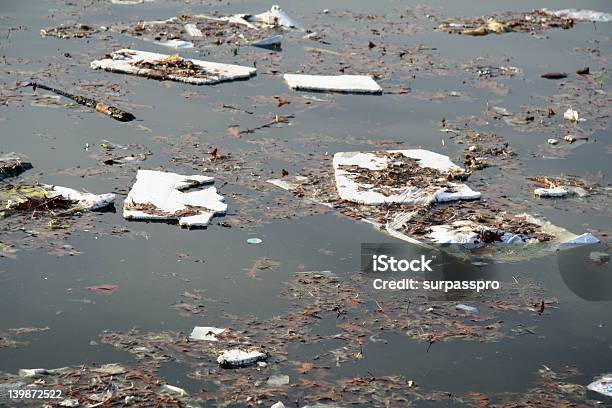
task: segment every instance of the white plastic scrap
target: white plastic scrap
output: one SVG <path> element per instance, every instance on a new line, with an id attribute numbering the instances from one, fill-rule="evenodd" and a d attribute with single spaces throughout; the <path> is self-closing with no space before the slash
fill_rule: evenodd
<path id="1" fill-rule="evenodd" d="M 255 363 L 256 362 L 266 360 L 268 356 L 264 353 L 255 350 L 253 351 L 245 351 L 238 349 L 233 349 L 229 350 L 224 350 L 218 358 L 217 361 L 219 365 L 226 367 L 244 367 Z"/>
<path id="2" fill-rule="evenodd" d="M 598 380 L 594 381 L 587 385 L 587 389 L 601 394 L 612 398 L 612 374 L 606 374 L 599 378 Z"/>
<path id="3" fill-rule="evenodd" d="M 141 4 L 147 2 L 152 2 L 155 0 L 110 0 L 112 4 L 121 5 L 132 5 Z"/>
<path id="4" fill-rule="evenodd" d="M 111 58 L 107 58 L 92 61 L 90 65 L 92 69 L 102 69 L 108 71 L 144 76 L 150 74 L 152 70 L 146 68 L 138 67 L 136 64 L 140 62 L 153 62 L 162 60 L 172 57 L 170 55 L 127 49 L 122 49 L 112 53 Z M 205 71 L 209 74 L 204 78 L 200 77 L 188 76 L 168 75 L 168 79 L 197 85 L 212 84 L 239 79 L 247 79 L 256 74 L 256 69 L 251 67 L 211 62 L 193 59 L 185 59 Z"/>
<path id="5" fill-rule="evenodd" d="M 203 34 L 201 30 L 197 28 L 198 27 L 194 24 L 190 23 L 184 25 L 184 28 L 188 35 L 192 37 L 203 37 Z"/>
<path id="6" fill-rule="evenodd" d="M 262 24 L 265 26 L 277 27 L 278 26 L 286 28 L 299 28 L 298 24 L 287 14 L 277 5 L 273 5 L 270 10 L 260 14 L 249 16 L 245 19 L 249 22 L 254 22 Z"/>
<path id="7" fill-rule="evenodd" d="M 579 117 L 579 116 L 578 112 L 570 108 L 564 112 L 564 119 L 569 120 L 573 122 L 576 122 L 585 121 L 585 119 Z"/>
<path id="8" fill-rule="evenodd" d="M 338 75 L 334 76 L 314 75 L 292 74 L 284 74 L 283 78 L 291 89 L 295 90 L 316 91 L 342 92 L 347 93 L 357 93 L 378 94 L 382 94 L 382 88 L 378 85 L 374 79 L 367 75 Z"/>
<path id="9" fill-rule="evenodd" d="M 174 386 L 167 384 L 165 384 L 160 387 L 160 392 L 163 393 L 178 396 L 180 397 L 189 395 L 186 390 L 183 389 L 179 387 Z"/>
<path id="10" fill-rule="evenodd" d="M 178 49 L 189 49 L 194 47 L 194 44 L 192 42 L 176 39 L 172 39 L 170 40 L 169 40 L 157 42 L 155 44 L 171 48 Z"/>
<path id="11" fill-rule="evenodd" d="M 534 195 L 535 195 L 542 198 L 549 197 L 563 197 L 568 195 L 568 191 L 565 188 L 561 187 L 556 187 L 552 188 L 538 188 L 534 190 Z"/>
<path id="12" fill-rule="evenodd" d="M 110 193 L 97 195 L 95 194 L 81 192 L 71 188 L 49 185 L 44 185 L 50 197 L 61 197 L 65 199 L 76 203 L 78 207 L 84 210 L 95 210 L 103 208 L 114 202 L 115 198 L 115 194 Z"/>
<path id="13" fill-rule="evenodd" d="M 582 20 L 596 22 L 612 22 L 612 15 L 608 13 L 601 12 L 592 10 L 580 10 L 573 8 L 569 8 L 571 9 L 553 10 L 543 9 L 541 10 L 547 14 L 553 15 L 557 17 L 564 18 L 569 18 L 577 20 Z"/>
<path id="14" fill-rule="evenodd" d="M 202 327 L 196 326 L 192 331 L 191 336 L 190 334 L 190 339 L 195 340 L 214 341 L 218 341 L 216 335 L 223 333 L 227 329 L 223 328 L 207 327 Z"/>
<path id="15" fill-rule="evenodd" d="M 417 205 L 458 200 L 480 199 L 481 194 L 460 183 L 447 182 L 447 187 L 440 187 L 422 188 L 408 184 L 400 188 L 388 188 L 394 194 L 388 195 L 373 190 L 374 186 L 357 182 L 352 178 L 354 174 L 340 167 L 344 165 L 352 165 L 371 170 L 383 170 L 389 166 L 388 158 L 378 156 L 374 153 L 368 152 L 339 152 L 334 155 L 333 162 L 337 189 L 341 199 L 368 205 L 377 205 L 387 203 L 396 203 Z M 454 164 L 447 156 L 421 149 L 414 149 L 410 150 L 392 150 L 387 153 L 401 153 L 406 157 L 418 160 L 419 166 L 423 168 L 431 168 L 447 173 L 451 171 L 462 172 L 462 168 Z"/>
<path id="16" fill-rule="evenodd" d="M 285 408 L 285 404 L 284 406 L 283 402 L 279 401 L 278 402 L 274 404 L 269 408 Z"/>
<path id="17" fill-rule="evenodd" d="M 214 179 L 208 176 L 196 175 L 189 176 L 166 172 L 149 170 L 139 170 L 136 177 L 136 181 L 125 200 L 123 208 L 123 217 L 132 220 L 178 220 L 180 226 L 195 227 L 206 227 L 214 214 L 224 214 L 227 210 L 227 204 L 223 202 L 224 197 L 218 194 L 215 186 L 210 186 L 200 190 L 184 192 L 181 190 L 213 183 Z M 185 216 L 185 212 L 190 210 L 196 214 Z"/>

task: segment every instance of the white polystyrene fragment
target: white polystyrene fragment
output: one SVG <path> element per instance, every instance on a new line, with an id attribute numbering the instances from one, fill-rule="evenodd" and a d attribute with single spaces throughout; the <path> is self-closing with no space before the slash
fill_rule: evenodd
<path id="1" fill-rule="evenodd" d="M 156 42 L 157 45 L 159 45 L 171 48 L 178 49 L 189 49 L 194 47 L 194 44 L 192 42 L 176 39 L 171 39 L 169 40 Z"/>
<path id="2" fill-rule="evenodd" d="M 589 233 L 584 233 L 582 234 L 577 236 L 573 238 L 563 242 L 565 244 L 578 244 L 580 245 L 595 244 L 600 242 L 598 238 L 596 238 L 593 234 Z"/>
<path id="3" fill-rule="evenodd" d="M 189 395 L 187 391 L 179 387 L 167 384 L 165 384 L 160 387 L 160 392 L 163 393 L 178 396 L 187 396 Z"/>
<path id="4" fill-rule="evenodd" d="M 463 199 L 468 200 L 480 198 L 481 194 L 471 189 L 466 185 L 458 183 L 448 182 L 446 187 L 421 188 L 408 184 L 400 188 L 387 188 L 394 193 L 389 196 L 374 190 L 375 186 L 365 184 L 357 182 L 352 178 L 352 173 L 340 167 L 344 165 L 352 165 L 373 171 L 386 169 L 388 165 L 388 159 L 371 152 L 339 152 L 334 155 L 333 162 L 336 184 L 339 195 L 342 199 L 368 205 L 376 205 L 388 203 L 397 203 L 418 205 L 457 200 Z M 448 172 L 452 171 L 461 172 L 462 168 L 454 164 L 447 156 L 421 149 L 413 149 L 409 150 L 396 150 L 386 151 L 390 153 L 400 153 L 409 158 L 417 159 L 420 167 L 425 168 L 432 168 L 442 172 Z"/>
<path id="5" fill-rule="evenodd" d="M 291 89 L 297 90 L 314 91 L 323 91 L 353 93 L 358 93 L 381 94 L 383 89 L 378 85 L 374 79 L 367 75 L 336 75 L 332 76 L 318 75 L 288 74 L 284 74 L 283 78 Z"/>
<path id="6" fill-rule="evenodd" d="M 60 186 L 46 185 L 45 187 L 50 197 L 61 197 L 67 200 L 75 202 L 78 207 L 85 210 L 94 210 L 103 208 L 114 202 L 115 198 L 115 194 L 110 193 L 106 194 L 99 194 L 99 195 L 78 191 L 74 189 Z"/>
<path id="7" fill-rule="evenodd" d="M 107 58 L 92 61 L 90 65 L 92 69 L 102 69 L 108 71 L 145 76 L 152 71 L 150 69 L 138 67 L 136 64 L 140 62 L 152 62 L 167 59 L 170 55 L 127 49 L 123 49 L 111 53 L 111 58 Z M 168 75 L 168 79 L 186 83 L 199 85 L 206 84 L 212 84 L 239 79 L 246 79 L 256 74 L 256 68 L 229 64 L 218 63 L 192 59 L 184 59 L 189 61 L 207 72 L 208 76 L 204 78 L 189 76 Z"/>
<path id="8" fill-rule="evenodd" d="M 298 24 L 286 13 L 277 5 L 273 5 L 270 10 L 256 15 L 249 16 L 245 19 L 249 22 L 254 23 L 258 23 L 262 24 L 266 26 L 290 28 L 299 28 Z"/>
<path id="9" fill-rule="evenodd" d="M 123 218 L 135 220 L 178 220 L 181 226 L 201 227 L 206 226 L 214 214 L 224 214 L 227 209 L 227 204 L 223 202 L 224 197 L 218 194 L 216 188 L 212 186 L 193 191 L 181 191 L 186 189 L 212 183 L 214 179 L 208 176 L 194 175 L 189 176 L 166 172 L 147 170 L 139 170 L 136 177 L 136 181 L 125 200 L 123 208 Z M 197 212 L 194 214 L 184 214 L 189 210 Z M 152 205 L 154 209 L 144 208 Z"/>
<path id="10" fill-rule="evenodd" d="M 541 10 L 547 14 L 553 15 L 557 17 L 564 18 L 569 18 L 577 20 L 581 20 L 597 22 L 612 22 L 612 14 L 591 10 L 580 10 L 573 8 L 569 8 L 571 9 L 553 10 L 543 9 Z"/>
<path id="11" fill-rule="evenodd" d="M 203 32 L 199 29 L 198 29 L 196 25 L 191 23 L 189 23 L 184 25 L 184 28 L 188 35 L 192 37 L 203 37 Z"/>
<path id="12" fill-rule="evenodd" d="M 155 0 L 111 0 L 109 1 L 113 4 L 120 5 L 134 5 L 141 4 L 147 2 L 152 2 Z"/>
<path id="13" fill-rule="evenodd" d="M 259 351 L 245 351 L 238 349 L 232 349 L 230 350 L 224 350 L 218 358 L 217 360 L 219 365 L 229 367 L 242 367 L 250 365 L 258 361 L 266 360 L 268 355 Z"/>
<path id="14" fill-rule="evenodd" d="M 569 120 L 573 122 L 578 122 L 585 121 L 585 119 L 579 117 L 579 113 L 573 109 L 569 108 L 564 113 L 564 119 Z"/>
<path id="15" fill-rule="evenodd" d="M 223 328 L 209 327 L 203 327 L 195 326 L 190 335 L 190 339 L 195 340 L 214 341 L 218 341 L 216 335 L 223 333 L 227 329 Z"/>
<path id="16" fill-rule="evenodd" d="M 563 197 L 568 195 L 568 191 L 565 188 L 561 187 L 555 187 L 553 188 L 538 188 L 534 190 L 534 194 L 535 196 L 544 198 L 547 197 Z"/>
<path id="17" fill-rule="evenodd" d="M 605 374 L 599 379 L 594 381 L 587 385 L 587 389 L 601 394 L 612 398 L 612 374 Z"/>

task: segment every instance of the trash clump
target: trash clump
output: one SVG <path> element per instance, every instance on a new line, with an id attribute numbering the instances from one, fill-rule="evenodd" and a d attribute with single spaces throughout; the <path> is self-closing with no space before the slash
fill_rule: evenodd
<path id="1" fill-rule="evenodd" d="M 41 36 L 45 37 L 49 36 L 56 37 L 61 39 L 78 38 L 88 38 L 99 31 L 95 28 L 86 24 L 79 23 L 71 25 L 63 25 L 42 29 L 40 31 Z"/>
<path id="2" fill-rule="evenodd" d="M 23 212 L 38 212 L 36 213 L 52 212 L 57 209 L 73 211 L 79 211 L 100 210 L 112 205 L 115 199 L 115 194 L 102 194 L 98 195 L 85 192 L 81 192 L 71 188 L 48 185 L 21 185 L 17 186 L 7 185 L 0 192 L 0 202 L 2 210 L 1 214 L 5 217 L 14 213 Z"/>
<path id="3" fill-rule="evenodd" d="M 335 76 L 313 75 L 291 74 L 285 74 L 283 77 L 291 89 L 296 90 L 328 92 L 357 93 L 382 94 L 382 89 L 371 76 L 363 75 L 339 75 Z"/>
<path id="4" fill-rule="evenodd" d="M 329 183 L 329 173 L 324 170 L 311 174 L 268 180 L 272 184 L 318 203 L 334 208 L 346 215 L 363 220 L 399 239 L 420 245 L 439 244 L 461 244 L 470 254 L 471 250 L 492 244 L 521 244 L 546 243 L 546 246 L 525 246 L 525 255 L 515 248 L 506 250 L 498 248 L 484 255 L 499 263 L 523 259 L 522 256 L 542 255 L 562 244 L 582 244 L 599 242 L 592 234 L 576 235 L 540 219 L 521 213 L 514 214 L 501 203 L 478 200 L 482 195 L 465 185 L 450 180 L 465 180 L 470 173 L 451 162 L 449 157 L 425 150 L 408 150 L 373 152 L 341 152 L 334 155 L 333 163 L 335 184 Z"/>
<path id="5" fill-rule="evenodd" d="M 256 68 L 190 59 L 186 59 L 178 55 L 169 55 L 126 49 L 113 52 L 100 60 L 94 60 L 91 64 L 92 69 L 102 69 L 108 71 L 136 75 L 158 80 L 170 80 L 198 85 L 208 85 L 240 79 L 247 79 L 256 74 Z"/>
<path id="6" fill-rule="evenodd" d="M 506 12 L 485 17 L 467 18 L 463 18 L 444 22 L 437 27 L 437 30 L 455 34 L 460 34 L 474 36 L 484 36 L 490 34 L 499 34 L 511 32 L 528 32 L 533 33 L 555 28 L 569 29 L 573 27 L 574 21 L 572 18 L 561 15 L 554 15 L 542 10 L 535 10 L 528 12 Z"/>
<path id="7" fill-rule="evenodd" d="M 598 194 L 600 189 L 597 184 L 587 182 L 576 177 L 527 177 L 527 179 L 542 187 L 535 188 L 533 192 L 535 196 L 542 198 L 551 197 L 565 197 L 569 195 L 573 195 L 581 198 L 593 194 Z"/>
<path id="8" fill-rule="evenodd" d="M 173 173 L 149 170 L 138 170 L 135 182 L 124 203 L 123 210 L 123 217 L 129 220 L 143 220 L 178 221 L 179 225 L 186 227 L 206 227 L 214 215 L 226 213 L 227 205 L 223 202 L 224 197 L 218 194 L 214 185 L 195 191 L 184 191 L 197 187 L 213 183 L 215 178 L 201 175 L 187 176 Z"/>
<path id="9" fill-rule="evenodd" d="M 447 156 L 420 149 L 371 153 L 353 152 L 341 152 L 334 155 L 333 163 L 335 178 L 339 196 L 344 200 L 370 205 L 389 204 L 426 205 L 436 202 L 479 199 L 480 193 L 472 190 L 466 185 L 448 181 L 458 179 L 466 179 L 469 175 L 465 170 L 451 162 Z"/>
<path id="10" fill-rule="evenodd" d="M 28 170 L 34 168 L 30 162 L 25 161 L 12 152 L 11 154 L 0 156 L 0 181 L 11 177 L 15 177 Z"/>
<path id="11" fill-rule="evenodd" d="M 300 28 L 298 24 L 278 6 L 274 5 L 269 11 L 258 14 L 238 14 L 219 17 L 199 14 L 193 15 L 181 15 L 163 20 L 141 21 L 132 24 L 113 26 L 113 30 L 160 44 L 176 48 L 189 48 L 203 44 L 219 46 L 225 44 L 234 46 L 249 45 L 265 47 L 279 46 L 282 39 L 281 33 L 287 30 Z"/>

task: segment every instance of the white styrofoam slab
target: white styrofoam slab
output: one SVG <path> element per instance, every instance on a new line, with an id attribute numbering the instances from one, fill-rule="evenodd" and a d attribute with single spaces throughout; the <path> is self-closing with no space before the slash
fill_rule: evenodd
<path id="1" fill-rule="evenodd" d="M 359 93 L 382 94 L 382 89 L 370 76 L 364 75 L 341 75 L 333 76 L 313 75 L 291 74 L 284 74 L 283 78 L 287 83 L 291 89 L 297 90 L 341 92 L 350 93 Z"/>
<path id="2" fill-rule="evenodd" d="M 424 205 L 439 202 L 476 199 L 480 198 L 481 194 L 471 189 L 466 184 L 447 182 L 448 187 L 440 187 L 422 188 L 406 184 L 403 188 L 388 189 L 394 192 L 389 196 L 374 190 L 375 186 L 359 183 L 354 180 L 352 173 L 341 168 L 342 165 L 353 165 L 370 170 L 384 170 L 388 165 L 387 158 L 378 156 L 371 152 L 339 152 L 334 155 L 333 162 L 337 190 L 342 199 L 362 204 L 371 205 L 388 204 L 392 203 L 414 205 Z M 447 156 L 421 149 L 412 149 L 408 150 L 392 150 L 387 153 L 400 153 L 407 157 L 419 160 L 419 166 L 425 168 L 432 168 L 442 172 L 457 171 L 463 171 L 463 169 L 452 162 Z"/>
<path id="3" fill-rule="evenodd" d="M 125 200 L 123 208 L 123 218 L 134 220 L 178 220 L 181 226 L 194 227 L 203 227 L 207 225 L 214 214 L 224 214 L 227 210 L 227 204 L 223 202 L 224 197 L 218 194 L 216 188 L 211 186 L 199 190 L 183 192 L 184 189 L 210 184 L 215 180 L 211 177 L 196 175 L 189 176 L 166 172 L 149 170 L 139 170 L 136 177 L 136 181 Z M 134 205 L 153 205 L 156 209 L 152 211 L 134 209 Z M 196 214 L 185 216 L 181 215 L 189 206 L 200 211 Z"/>
<path id="4" fill-rule="evenodd" d="M 122 49 L 112 53 L 110 58 L 92 61 L 90 65 L 92 69 L 101 69 L 112 72 L 116 72 L 143 76 L 147 76 L 149 69 L 136 66 L 135 64 L 141 61 L 151 62 L 161 60 L 170 57 L 170 55 L 157 53 L 126 49 Z M 206 71 L 210 76 L 206 78 L 201 78 L 188 76 L 186 77 L 169 75 L 168 79 L 197 85 L 210 84 L 240 79 L 247 79 L 256 73 L 256 68 L 229 64 L 211 62 L 193 59 L 186 59 Z"/>

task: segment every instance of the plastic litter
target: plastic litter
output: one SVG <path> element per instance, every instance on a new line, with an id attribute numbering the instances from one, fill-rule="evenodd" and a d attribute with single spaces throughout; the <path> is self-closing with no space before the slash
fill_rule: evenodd
<path id="1" fill-rule="evenodd" d="M 157 42 L 156 43 L 156 44 L 167 47 L 177 49 L 189 49 L 194 47 L 194 44 L 192 42 L 176 39 L 173 39 L 169 40 Z"/>
<path id="2" fill-rule="evenodd" d="M 249 244 L 259 244 L 263 242 L 261 239 L 257 238 L 250 238 L 245 241 Z"/>
<path id="3" fill-rule="evenodd" d="M 190 339 L 195 340 L 214 341 L 218 341 L 216 336 L 228 330 L 224 328 L 208 327 L 203 327 L 195 326 L 190 335 Z"/>
<path id="4" fill-rule="evenodd" d="M 280 374 L 278 375 L 274 375 L 269 377 L 266 382 L 267 385 L 273 387 L 277 387 L 289 384 L 290 380 L 289 376 L 284 374 Z"/>
<path id="5" fill-rule="evenodd" d="M 587 385 L 587 389 L 601 394 L 612 398 L 612 374 L 605 374 L 600 378 L 594 381 Z"/>
<path id="6" fill-rule="evenodd" d="M 92 69 L 102 69 L 108 71 L 136 75 L 161 80 L 171 80 L 198 85 L 212 84 L 239 79 L 247 79 L 257 73 L 255 68 L 183 58 L 177 55 L 170 55 L 127 49 L 112 52 L 109 58 L 95 60 L 90 64 Z"/>
<path id="7" fill-rule="evenodd" d="M 250 45 L 263 48 L 276 48 L 280 47 L 283 39 L 283 35 L 276 35 L 267 38 L 250 43 Z"/>
<path id="8" fill-rule="evenodd" d="M 46 185 L 44 186 L 48 193 L 48 197 L 52 198 L 55 197 L 60 197 L 64 199 L 75 203 L 78 208 L 85 210 L 96 210 L 104 208 L 112 204 L 116 198 L 115 194 L 110 193 L 98 195 L 79 191 L 71 188 L 51 185 Z"/>
<path id="9" fill-rule="evenodd" d="M 340 92 L 350 93 L 382 94 L 382 89 L 371 76 L 363 75 L 342 75 L 332 76 L 314 75 L 292 74 L 284 74 L 283 78 L 292 90 Z"/>
<path id="10" fill-rule="evenodd" d="M 259 351 L 244 351 L 239 349 L 223 350 L 217 360 L 218 363 L 221 367 L 226 368 L 245 367 L 253 364 L 259 361 L 263 361 L 267 359 L 268 355 Z"/>
<path id="11" fill-rule="evenodd" d="M 580 10 L 573 8 L 568 9 L 556 10 L 541 9 L 542 11 L 550 15 L 555 15 L 553 16 L 559 17 L 578 20 L 582 20 L 596 22 L 612 22 L 612 14 L 591 10 Z"/>
<path id="12" fill-rule="evenodd" d="M 182 192 L 183 190 L 213 183 L 213 177 L 194 175 L 189 176 L 173 173 L 149 170 L 139 170 L 136 177 L 136 181 L 124 202 L 123 213 L 124 218 L 131 220 L 178 220 L 179 225 L 187 227 L 206 227 L 215 214 L 225 214 L 228 205 L 223 202 L 224 197 L 218 194 L 216 188 L 212 186 L 195 191 Z"/>
<path id="13" fill-rule="evenodd" d="M 480 310 L 476 307 L 471 306 L 463 304 L 458 304 L 454 307 L 458 310 L 460 310 L 475 314 L 479 314 L 480 312 Z"/>

